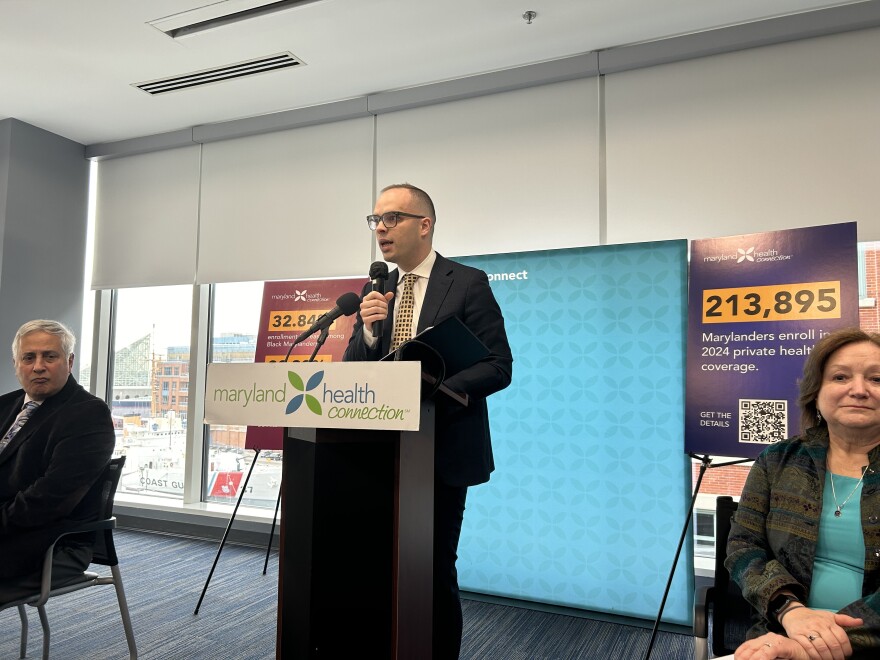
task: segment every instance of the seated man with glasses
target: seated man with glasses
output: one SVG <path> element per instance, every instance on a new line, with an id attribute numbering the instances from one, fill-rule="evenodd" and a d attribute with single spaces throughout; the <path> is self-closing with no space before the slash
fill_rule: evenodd
<path id="1" fill-rule="evenodd" d="M 503 316 L 483 271 L 448 260 L 434 251 L 432 243 L 436 219 L 433 202 L 424 191 L 409 184 L 396 184 L 382 190 L 372 215 L 367 216 L 368 227 L 375 232 L 378 246 L 385 260 L 397 265 L 388 278 L 389 293 L 374 292 L 367 284 L 353 334 L 343 359 L 350 361 L 378 360 L 412 336 L 450 316 L 456 316 L 489 348 L 490 356 L 444 380 L 449 389 L 468 395 L 470 402 L 467 408 L 438 410 L 435 430 L 433 660 L 458 659 L 462 632 L 462 616 L 455 564 L 468 486 L 487 482 L 494 467 L 489 431 L 486 397 L 510 385 L 513 361 L 506 334 Z M 379 340 L 372 334 L 373 323 L 381 323 L 383 328 Z"/>

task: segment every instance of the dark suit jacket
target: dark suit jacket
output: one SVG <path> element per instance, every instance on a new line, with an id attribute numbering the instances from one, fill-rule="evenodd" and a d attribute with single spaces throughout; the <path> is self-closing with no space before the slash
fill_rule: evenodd
<path id="1" fill-rule="evenodd" d="M 111 415 L 106 403 L 84 390 L 70 375 L 68 381 L 60 392 L 44 401 L 0 455 L 0 549 L 5 556 L 7 552 L 30 553 L 38 559 L 51 542 L 50 529 L 66 522 L 96 519 L 98 503 L 86 497 L 90 488 L 101 474 L 111 457 L 115 442 L 115 435 Z M 24 403 L 24 390 L 17 390 L 0 397 L 0 433 L 6 433 Z"/>
<path id="2" fill-rule="evenodd" d="M 487 275 L 483 271 L 451 261 L 438 254 L 429 280 L 417 327 L 419 332 L 450 316 L 456 316 L 489 348 L 490 357 L 450 377 L 444 382 L 450 389 L 469 395 L 471 404 L 466 408 L 454 406 L 438 407 L 435 440 L 435 470 L 438 477 L 449 486 L 468 486 L 486 482 L 494 468 L 486 402 L 486 397 L 508 386 L 512 376 L 512 358 L 500 308 L 490 288 Z M 393 321 L 394 297 L 389 305 L 389 316 L 384 322 L 382 338 L 373 349 L 368 348 L 363 339 L 363 321 L 358 314 L 353 334 L 344 355 L 346 361 L 378 360 L 389 352 Z M 399 271 L 395 268 L 389 275 L 386 290 L 393 291 L 397 286 Z M 364 290 L 364 295 L 370 290 L 369 283 Z"/>

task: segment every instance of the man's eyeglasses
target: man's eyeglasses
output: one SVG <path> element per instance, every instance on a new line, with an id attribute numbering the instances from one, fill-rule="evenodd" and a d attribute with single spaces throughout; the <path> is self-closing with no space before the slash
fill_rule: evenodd
<path id="1" fill-rule="evenodd" d="M 384 224 L 387 229 L 395 227 L 401 217 L 421 218 L 425 216 L 397 211 L 391 211 L 380 215 L 368 215 L 366 219 L 369 228 L 372 232 L 376 230 L 380 221 Z"/>

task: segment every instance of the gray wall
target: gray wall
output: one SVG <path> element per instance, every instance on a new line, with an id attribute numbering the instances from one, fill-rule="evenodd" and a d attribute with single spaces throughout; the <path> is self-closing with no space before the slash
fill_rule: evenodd
<path id="1" fill-rule="evenodd" d="M 36 318 L 51 318 L 64 322 L 79 336 L 81 330 L 87 223 L 89 165 L 84 153 L 84 146 L 15 119 L 0 120 L 0 393 L 19 387 L 11 366 L 9 347 L 16 330 L 23 322 Z"/>

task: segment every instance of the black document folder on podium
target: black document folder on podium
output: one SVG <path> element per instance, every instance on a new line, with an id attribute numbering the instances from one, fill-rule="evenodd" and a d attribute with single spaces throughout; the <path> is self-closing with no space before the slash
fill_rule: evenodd
<path id="1" fill-rule="evenodd" d="M 445 376 L 448 377 L 490 356 L 490 351 L 457 316 L 451 316 L 424 330 L 405 343 L 395 351 L 385 356 L 381 360 L 420 360 L 424 353 L 423 346 L 428 346 L 440 356 L 445 364 Z"/>

